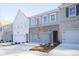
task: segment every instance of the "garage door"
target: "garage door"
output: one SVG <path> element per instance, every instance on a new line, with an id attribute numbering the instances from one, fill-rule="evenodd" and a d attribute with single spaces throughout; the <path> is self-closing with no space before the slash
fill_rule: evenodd
<path id="1" fill-rule="evenodd" d="M 49 43 L 50 41 L 50 37 L 49 32 L 43 32 L 41 33 L 40 34 L 40 38 L 39 42 L 42 43 Z"/>
<path id="2" fill-rule="evenodd" d="M 37 33 L 35 33 L 31 36 L 34 36 L 32 37 L 31 42 L 36 43 L 40 43 L 38 44 L 45 43 L 49 43 L 50 39 L 49 40 L 50 35 L 49 37 L 49 32 L 43 32 L 39 33 L 39 34 L 39 38 Z"/>
<path id="3" fill-rule="evenodd" d="M 31 42 L 35 43 L 39 43 L 37 36 L 37 33 L 33 33 L 32 37 Z"/>
<path id="4" fill-rule="evenodd" d="M 16 42 L 26 42 L 26 38 L 22 35 L 16 35 L 15 37 L 14 35 L 13 41 Z"/>
<path id="5" fill-rule="evenodd" d="M 70 30 L 72 31 L 67 31 L 63 32 L 63 38 L 62 42 L 65 43 L 79 43 L 79 30 Z"/>

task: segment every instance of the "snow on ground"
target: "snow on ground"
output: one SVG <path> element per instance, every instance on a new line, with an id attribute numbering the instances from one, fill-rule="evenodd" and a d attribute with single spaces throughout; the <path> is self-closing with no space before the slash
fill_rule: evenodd
<path id="1" fill-rule="evenodd" d="M 66 43 L 66 44 L 63 43 L 61 44 L 57 47 L 51 51 L 49 53 L 50 56 L 79 56 L 79 44 L 70 44 Z"/>
<path id="2" fill-rule="evenodd" d="M 40 52 L 36 51 L 30 51 L 28 50 L 35 46 L 40 45 L 38 44 L 27 43 L 25 44 L 16 45 L 8 46 L 0 46 L 0 55 L 3 56 L 21 56 L 19 55 L 24 56 L 24 55 L 29 56 L 44 56 L 45 55 L 46 57 L 47 53 Z"/>
<path id="3" fill-rule="evenodd" d="M 0 56 L 64 56 L 62 55 L 66 56 L 70 56 L 69 55 L 73 56 L 77 55 L 76 56 L 78 55 L 79 57 L 79 44 L 61 44 L 54 49 L 51 49 L 53 50 L 48 53 L 41 52 L 37 51 L 30 51 L 28 50 L 35 46 L 39 45 L 40 44 L 28 43 L 25 44 L 14 45 L 8 46 L 0 46 Z"/>

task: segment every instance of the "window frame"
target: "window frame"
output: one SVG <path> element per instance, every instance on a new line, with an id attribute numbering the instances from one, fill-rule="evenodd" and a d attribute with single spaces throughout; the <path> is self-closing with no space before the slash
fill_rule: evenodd
<path id="1" fill-rule="evenodd" d="M 69 17 L 77 16 L 76 15 L 76 6 L 70 6 L 68 10 L 69 14 L 68 12 Z M 75 14 L 74 15 L 70 15 L 70 9 L 74 7 L 75 9 Z"/>
<path id="2" fill-rule="evenodd" d="M 51 13 L 53 14 L 50 14 L 50 22 L 52 21 L 53 23 L 53 21 L 56 21 L 57 20 L 56 13 Z M 55 20 L 51 21 L 53 20 L 52 19 L 51 16 L 54 15 L 55 15 Z"/>
<path id="3" fill-rule="evenodd" d="M 43 15 L 42 18 L 42 22 L 43 24 L 48 23 L 48 15 Z M 44 22 L 44 17 L 47 17 L 47 20 L 45 21 Z"/>
<path id="4" fill-rule="evenodd" d="M 34 25 L 36 25 L 36 20 L 34 16 L 32 19 L 31 17 L 31 26 Z"/>
<path id="5" fill-rule="evenodd" d="M 41 22 L 41 18 L 42 17 L 38 16 L 36 18 L 36 24 L 41 24 L 42 20 Z"/>

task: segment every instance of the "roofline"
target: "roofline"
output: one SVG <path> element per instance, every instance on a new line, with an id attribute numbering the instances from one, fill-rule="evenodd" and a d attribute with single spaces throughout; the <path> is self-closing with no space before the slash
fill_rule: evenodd
<path id="1" fill-rule="evenodd" d="M 54 9 L 49 11 L 47 11 L 34 15 L 29 17 L 29 18 L 41 16 L 47 14 L 51 13 L 51 12 L 55 13 L 55 12 L 59 11 L 59 8 Z"/>
<path id="2" fill-rule="evenodd" d="M 62 5 L 61 5 L 57 8 L 62 8 L 69 7 L 70 6 L 79 4 L 79 3 L 62 3 Z"/>

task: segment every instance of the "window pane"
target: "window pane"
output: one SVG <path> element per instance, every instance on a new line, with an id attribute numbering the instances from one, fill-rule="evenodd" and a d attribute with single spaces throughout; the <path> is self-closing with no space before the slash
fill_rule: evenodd
<path id="1" fill-rule="evenodd" d="M 54 21 L 55 19 L 55 15 L 51 15 L 51 21 Z"/>
<path id="2" fill-rule="evenodd" d="M 39 24 L 39 18 L 37 18 L 37 24 Z"/>
<path id="3" fill-rule="evenodd" d="M 31 22 L 31 25 L 35 25 L 36 23 L 35 18 L 33 18 Z"/>
<path id="4" fill-rule="evenodd" d="M 47 16 L 44 16 L 43 19 L 44 23 L 47 23 Z"/>
<path id="5" fill-rule="evenodd" d="M 76 11 L 75 13 L 75 7 L 73 7 L 69 9 L 69 13 L 70 11 L 69 15 L 71 16 L 75 16 Z"/>

